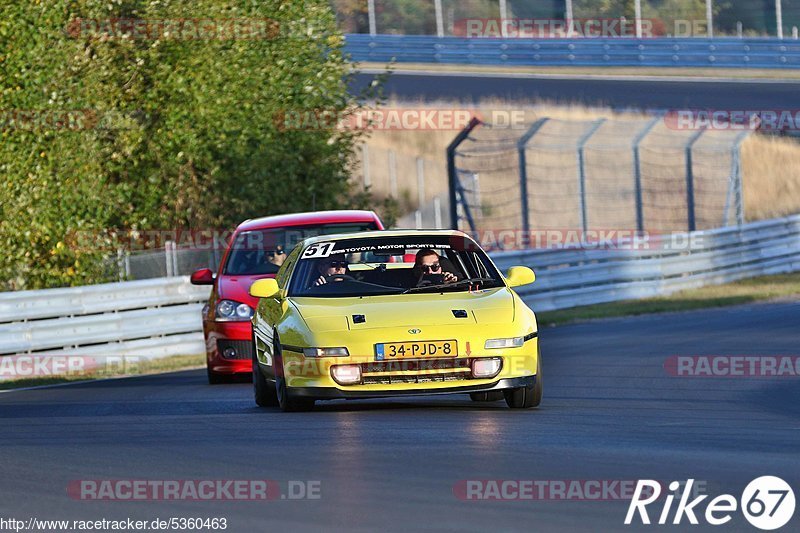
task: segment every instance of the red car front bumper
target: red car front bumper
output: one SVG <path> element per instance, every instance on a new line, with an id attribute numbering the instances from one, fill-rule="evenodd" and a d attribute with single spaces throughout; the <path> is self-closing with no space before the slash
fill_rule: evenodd
<path id="1" fill-rule="evenodd" d="M 220 374 L 250 373 L 252 369 L 252 335 L 250 322 L 226 322 L 204 321 L 207 358 L 207 365 L 210 371 Z"/>

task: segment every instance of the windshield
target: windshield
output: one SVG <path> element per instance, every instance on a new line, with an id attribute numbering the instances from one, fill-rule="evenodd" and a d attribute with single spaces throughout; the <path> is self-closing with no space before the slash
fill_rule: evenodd
<path id="1" fill-rule="evenodd" d="M 348 223 L 346 224 L 327 224 L 277 228 L 240 232 L 233 243 L 224 268 L 224 274 L 231 275 L 253 275 L 276 274 L 292 249 L 300 242 L 308 238 L 323 235 L 369 231 L 378 229 L 374 223 Z"/>
<path id="2" fill-rule="evenodd" d="M 433 236 L 424 235 L 414 236 L 357 238 L 312 244 L 303 251 L 293 274 L 288 296 L 331 297 L 344 297 L 401 294 L 420 292 L 455 292 L 472 291 L 504 286 L 501 276 L 483 251 L 471 239 L 461 236 Z"/>

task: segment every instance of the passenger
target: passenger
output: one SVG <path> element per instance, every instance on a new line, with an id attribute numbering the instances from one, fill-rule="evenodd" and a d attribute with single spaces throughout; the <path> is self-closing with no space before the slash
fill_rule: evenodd
<path id="1" fill-rule="evenodd" d="M 282 245 L 277 245 L 275 250 L 267 250 L 265 254 L 267 262 L 273 265 L 280 267 L 284 262 L 286 258 L 286 255 L 283 249 Z"/>
<path id="2" fill-rule="evenodd" d="M 431 274 L 439 274 L 443 275 L 443 283 L 449 284 L 457 281 L 458 277 L 454 273 L 444 270 L 440 256 L 433 250 L 428 248 L 419 250 L 416 255 L 415 260 L 415 265 L 412 270 L 414 277 L 414 286 L 418 286 L 425 281 L 423 276 Z"/>

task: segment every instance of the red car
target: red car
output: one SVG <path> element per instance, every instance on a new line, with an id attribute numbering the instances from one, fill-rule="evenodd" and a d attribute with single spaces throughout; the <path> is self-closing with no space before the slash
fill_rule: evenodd
<path id="1" fill-rule="evenodd" d="M 346 210 L 281 215 L 245 221 L 237 227 L 221 260 L 219 271 L 216 275 L 209 269 L 196 270 L 191 277 L 191 284 L 213 286 L 209 301 L 203 312 L 203 325 L 207 356 L 208 379 L 210 384 L 223 383 L 238 375 L 249 377 L 252 373 L 252 361 L 251 320 L 257 300 L 248 293 L 251 284 L 258 279 L 274 277 L 287 255 L 296 244 L 309 237 L 320 235 L 385 229 L 380 219 L 373 211 Z"/>

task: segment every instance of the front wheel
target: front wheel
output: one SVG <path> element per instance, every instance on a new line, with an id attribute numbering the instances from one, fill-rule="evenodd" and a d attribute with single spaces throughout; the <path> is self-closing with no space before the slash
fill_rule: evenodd
<path id="1" fill-rule="evenodd" d="M 283 376 L 283 364 L 280 343 L 276 334 L 275 339 L 274 358 L 275 370 L 275 386 L 278 404 L 282 411 L 287 412 L 300 412 L 312 410 L 315 404 L 315 400 L 306 398 L 301 398 L 293 397 L 287 387 L 286 382 Z"/>
<path id="2" fill-rule="evenodd" d="M 278 406 L 278 402 L 275 387 L 269 384 L 261 371 L 258 364 L 256 340 L 254 334 L 252 337 L 252 348 L 253 352 L 252 369 L 254 392 L 254 396 L 256 404 L 261 407 Z"/>
<path id="3" fill-rule="evenodd" d="M 315 404 L 315 400 L 306 398 L 300 398 L 292 397 L 289 391 L 284 378 L 282 377 L 276 377 L 276 387 L 278 403 L 282 411 L 287 412 L 303 412 L 312 410 Z"/>
<path id="4" fill-rule="evenodd" d="M 543 390 L 541 366 L 541 353 L 537 357 L 537 373 L 535 377 L 535 382 L 532 386 L 521 387 L 504 391 L 506 402 L 509 407 L 515 409 L 524 409 L 538 407 L 541 402 Z"/>

